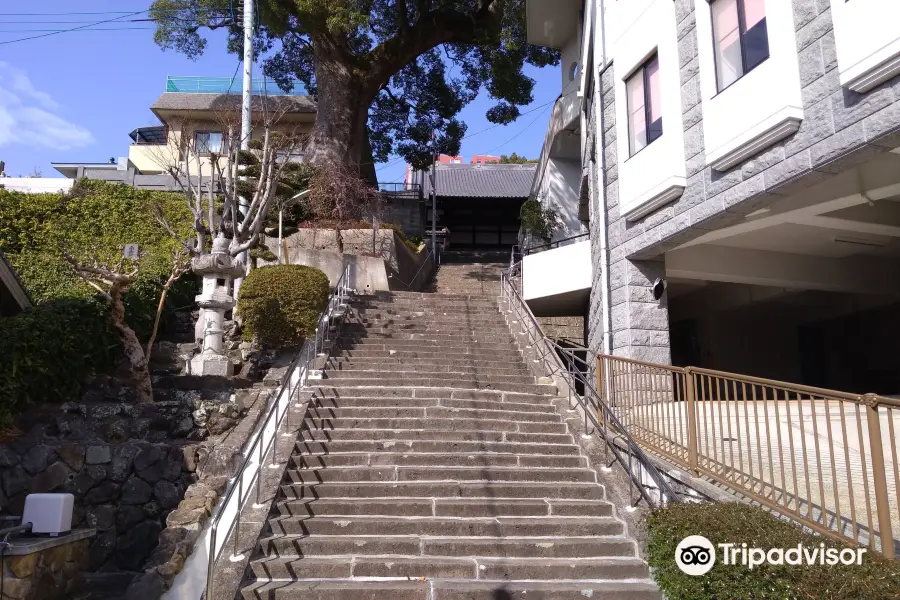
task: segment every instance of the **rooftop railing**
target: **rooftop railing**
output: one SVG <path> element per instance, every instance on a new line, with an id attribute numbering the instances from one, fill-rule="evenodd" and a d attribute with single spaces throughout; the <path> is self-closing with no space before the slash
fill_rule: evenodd
<path id="1" fill-rule="evenodd" d="M 237 77 L 232 78 L 168 76 L 166 82 L 166 92 L 191 93 L 242 94 L 242 79 Z M 302 82 L 295 81 L 291 90 L 284 92 L 272 79 L 263 79 L 254 79 L 251 88 L 253 95 L 285 96 L 283 95 L 300 96 L 308 95 Z"/>

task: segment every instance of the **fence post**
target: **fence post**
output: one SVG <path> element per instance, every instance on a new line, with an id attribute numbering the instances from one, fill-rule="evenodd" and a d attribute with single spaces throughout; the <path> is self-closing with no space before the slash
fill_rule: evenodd
<path id="1" fill-rule="evenodd" d="M 861 398 L 866 410 L 872 467 L 876 509 L 881 542 L 881 551 L 886 558 L 891 559 L 895 557 L 889 500 L 888 495 L 883 447 L 878 409 L 878 400 L 876 394 L 866 394 Z M 870 539 L 870 544 L 874 549 L 874 534 Z"/>
<path id="2" fill-rule="evenodd" d="M 693 476 L 699 476 L 698 449 L 697 426 L 697 406 L 694 382 L 694 375 L 691 367 L 684 367 L 684 391 L 686 406 L 687 434 L 688 458 L 688 466 Z"/>
<path id="3" fill-rule="evenodd" d="M 610 401 L 606 394 L 605 383 L 604 360 L 600 355 L 596 355 L 596 391 L 603 402 L 608 406 L 610 406 Z M 601 407 L 597 407 L 597 416 L 602 425 L 605 419 L 605 414 Z"/>

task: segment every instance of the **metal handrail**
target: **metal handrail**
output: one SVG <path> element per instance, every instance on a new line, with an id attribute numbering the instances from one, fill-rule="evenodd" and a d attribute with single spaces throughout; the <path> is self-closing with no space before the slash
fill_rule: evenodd
<path id="1" fill-rule="evenodd" d="M 628 429 L 647 451 L 689 472 L 822 535 L 851 544 L 865 545 L 891 559 L 900 553 L 900 539 L 893 536 L 900 528 L 900 438 L 896 424 L 900 422 L 900 400 L 869 394 L 851 393 L 693 366 L 677 367 L 598 353 L 596 366 L 609 400 Z"/>
<path id="2" fill-rule="evenodd" d="M 414 276 L 409 283 L 404 282 L 403 280 L 390 274 L 389 273 L 389 278 L 395 279 L 405 286 L 408 291 L 411 285 L 415 282 L 417 278 L 427 263 L 428 265 L 428 259 L 434 254 L 430 248 L 424 260 Z"/>
<path id="3" fill-rule="evenodd" d="M 255 483 L 258 504 L 260 499 L 261 478 L 260 473 L 265 457 L 272 451 L 272 464 L 277 464 L 277 437 L 282 423 L 290 411 L 290 397 L 308 385 L 312 363 L 321 352 L 326 355 L 330 348 L 332 320 L 340 309 L 340 316 L 334 336 L 339 335 L 344 313 L 343 307 L 350 293 L 349 282 L 350 265 L 347 265 L 329 297 L 325 308 L 318 318 L 314 339 L 305 342 L 289 366 L 274 401 L 269 406 L 265 416 L 245 449 L 245 457 L 235 475 L 229 482 L 220 504 L 219 510 L 211 520 L 207 571 L 206 600 L 212 600 L 215 566 L 225 545 L 217 552 L 216 544 L 219 525 L 233 497 L 237 492 L 237 502 L 235 519 L 225 531 L 224 541 L 234 532 L 234 556 L 241 556 L 237 553 L 241 520 L 241 513 Z M 267 443 L 263 443 L 263 436 L 273 423 L 272 434 Z M 279 414 L 279 408 L 286 393 L 288 397 L 285 410 Z M 245 472 L 252 468 L 249 482 L 245 485 Z M 256 466 L 251 466 L 255 458 Z"/>
<path id="4" fill-rule="evenodd" d="M 585 232 L 577 235 L 535 246 L 531 246 L 523 250 L 523 255 L 527 256 L 531 254 L 542 250 L 543 249 L 551 249 L 558 248 L 569 242 L 583 238 L 589 237 L 589 232 Z"/>
<path id="5" fill-rule="evenodd" d="M 585 417 L 585 431 L 590 420 L 593 433 L 599 433 L 606 444 L 607 459 L 610 451 L 628 476 L 633 486 L 648 505 L 656 507 L 664 506 L 670 501 L 679 501 L 677 494 L 632 437 L 584 374 L 583 370 L 576 367 L 576 361 L 587 367 L 587 363 L 575 355 L 571 349 L 565 348 L 547 338 L 527 304 L 523 301 L 510 276 L 517 265 L 513 265 L 509 271 L 501 274 L 501 295 L 520 320 L 527 319 L 530 325 L 525 332 L 529 337 L 529 345 L 533 348 L 543 346 L 546 351 L 539 357 L 550 370 L 550 375 L 558 375 L 564 378 L 568 384 L 570 405 L 573 396 L 582 407 Z M 646 474 L 654 484 L 658 497 L 650 493 L 641 473 Z M 584 393 L 580 395 L 576 392 L 578 383 L 583 386 Z M 560 355 L 566 357 L 566 365 L 562 363 Z M 640 466 L 635 470 L 634 460 Z M 598 412 L 602 418 L 597 418 Z"/>

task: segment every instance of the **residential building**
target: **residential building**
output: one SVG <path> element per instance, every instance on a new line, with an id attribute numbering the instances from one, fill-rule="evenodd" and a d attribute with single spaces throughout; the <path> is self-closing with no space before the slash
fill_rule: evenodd
<path id="1" fill-rule="evenodd" d="M 500 163 L 500 157 L 489 155 L 475 155 L 470 159 L 470 164 L 485 164 Z"/>
<path id="2" fill-rule="evenodd" d="M 192 144 L 199 152 L 199 164 L 190 164 L 191 175 L 209 177 L 213 170 L 209 155 L 223 150 L 229 126 L 238 132 L 240 128 L 241 82 L 235 79 L 200 77 L 167 77 L 165 92 L 149 107 L 161 125 L 135 128 L 129 135 L 132 141 L 127 156 L 110 163 L 53 163 L 54 168 L 66 177 L 72 179 L 83 177 L 122 182 L 136 187 L 152 189 L 174 189 L 174 181 L 166 174 L 168 167 L 176 162 L 186 134 L 193 137 Z M 299 84 L 286 93 L 271 83 L 255 81 L 252 99 L 253 128 L 250 139 L 261 139 L 263 115 L 280 114 L 275 127 L 277 131 L 303 134 L 310 130 L 315 119 L 316 105 Z M 299 151 L 295 159 L 303 160 Z"/>
<path id="3" fill-rule="evenodd" d="M 562 50 L 562 93 L 553 110 L 532 191 L 547 205 L 557 209 L 565 227 L 553 237 L 558 244 L 523 259 L 523 289 L 527 301 L 542 314 L 584 316 L 589 350 L 663 364 L 692 365 L 856 392 L 900 394 L 900 360 L 894 350 L 900 327 L 900 31 L 894 26 L 900 6 L 888 1 L 800 0 L 552 0 L 527 0 L 528 40 Z"/>

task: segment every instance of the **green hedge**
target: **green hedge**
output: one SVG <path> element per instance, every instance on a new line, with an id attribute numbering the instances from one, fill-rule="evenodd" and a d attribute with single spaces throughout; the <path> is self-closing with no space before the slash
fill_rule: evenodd
<path id="1" fill-rule="evenodd" d="M 669 600 L 735 600 L 742 599 L 779 600 L 791 599 L 828 600 L 897 600 L 900 596 L 900 562 L 886 560 L 872 551 L 865 553 L 861 566 L 789 565 L 770 566 L 764 565 L 750 570 L 744 566 L 724 565 L 718 548 L 715 566 L 704 576 L 685 575 L 675 564 L 675 549 L 680 541 L 690 535 L 702 535 L 714 543 L 747 543 L 748 547 L 793 549 L 800 543 L 809 548 L 818 548 L 823 541 L 826 547 L 848 547 L 822 537 L 808 533 L 760 509 L 741 503 L 701 504 L 677 504 L 652 512 L 647 518 L 649 563 L 654 577 Z"/>
<path id="2" fill-rule="evenodd" d="M 182 195 L 147 191 L 97 181 L 79 180 L 70 194 L 26 194 L 0 189 L 0 246 L 20 276 L 37 306 L 17 316 L 0 319 L 0 415 L 7 420 L 32 403 L 78 399 L 83 381 L 92 373 L 106 370 L 122 355 L 116 338 L 107 328 L 105 302 L 96 299 L 96 291 L 81 280 L 61 257 L 61 244 L 65 244 L 73 254 L 88 252 L 95 246 L 102 259 L 118 261 L 125 243 L 140 243 L 143 255 L 138 278 L 125 295 L 126 319 L 141 339 L 148 339 L 163 285 L 169 274 L 170 250 L 174 242 L 157 220 L 157 207 L 163 210 L 172 226 L 187 235 L 192 218 Z M 167 297 L 165 317 L 172 308 L 191 305 L 197 288 L 196 278 L 187 275 L 174 285 Z"/>
<path id="3" fill-rule="evenodd" d="M 61 402 L 78 397 L 87 378 L 92 374 L 112 366 L 119 353 L 118 340 L 107 328 L 107 305 L 90 297 L 47 301 L 12 317 L 0 318 L 0 354 L 2 365 L 0 371 L 0 425 L 9 425 L 12 418 L 30 405 L 48 401 Z"/>
<path id="4" fill-rule="evenodd" d="M 321 271 L 312 267 L 295 265 L 278 265 L 265 267 L 251 271 L 241 285 L 238 301 L 238 310 L 243 320 L 243 333 L 248 338 L 255 338 L 265 346 L 277 348 L 299 344 L 307 336 L 314 332 L 319 315 L 325 307 L 330 293 L 330 285 L 327 276 Z"/>

